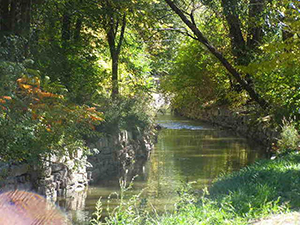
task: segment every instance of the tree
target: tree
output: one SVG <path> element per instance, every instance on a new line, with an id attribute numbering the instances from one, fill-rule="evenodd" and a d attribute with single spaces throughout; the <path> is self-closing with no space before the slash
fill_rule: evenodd
<path id="1" fill-rule="evenodd" d="M 105 29 L 111 57 L 112 61 L 112 75 L 111 79 L 112 83 L 112 93 L 111 91 L 112 98 L 115 98 L 119 93 L 118 76 L 119 58 L 124 38 L 125 32 L 127 15 L 126 12 L 126 5 L 124 4 L 122 9 L 122 5 L 110 0 L 106 0 L 103 6 L 105 14 L 102 16 L 103 22 L 103 26 Z"/>
<path id="2" fill-rule="evenodd" d="M 110 54 L 112 63 L 112 77 L 111 75 L 112 88 L 111 95 L 114 99 L 119 93 L 119 64 L 122 49 L 127 35 L 129 36 L 139 35 L 141 39 L 146 39 L 150 36 L 149 33 L 154 33 L 154 29 L 151 29 L 154 25 L 156 21 L 150 12 L 153 12 L 156 4 L 149 0 L 136 1 L 128 0 L 104 0 L 106 1 L 101 1 L 96 4 L 96 11 L 98 11 L 100 16 L 98 19 L 100 27 L 106 34 L 106 40 L 108 44 Z M 94 12 L 95 16 L 97 14 Z M 131 33 L 135 33 L 134 35 Z"/>
<path id="3" fill-rule="evenodd" d="M 268 108 L 268 104 L 265 99 L 262 98 L 255 90 L 250 83 L 245 80 L 240 72 L 225 58 L 221 52 L 217 50 L 214 46 L 210 44 L 208 40 L 203 34 L 197 27 L 194 16 L 194 13 L 195 9 L 193 9 L 191 13 L 188 15 L 190 15 L 190 19 L 188 19 L 184 12 L 177 7 L 175 3 L 171 0 L 165 0 L 165 1 L 169 6 L 181 19 L 188 27 L 193 33 L 195 36 L 194 38 L 206 46 L 206 47 L 223 65 L 227 70 L 248 93 L 251 98 L 255 101 L 264 109 Z M 232 40 L 238 44 L 240 43 L 240 40 Z"/>

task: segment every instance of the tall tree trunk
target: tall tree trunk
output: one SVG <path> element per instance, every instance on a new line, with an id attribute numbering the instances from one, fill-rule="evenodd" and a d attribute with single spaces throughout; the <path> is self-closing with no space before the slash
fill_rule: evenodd
<path id="1" fill-rule="evenodd" d="M 15 32 L 16 28 L 16 17 L 17 9 L 16 11 L 17 6 L 17 2 L 19 1 L 15 0 L 11 0 L 10 11 L 10 17 L 9 15 L 10 21 L 10 30 L 13 32 Z"/>
<path id="2" fill-rule="evenodd" d="M 117 37 L 116 37 L 119 27 L 119 19 L 115 20 L 113 16 L 114 15 L 111 15 L 109 21 L 110 27 L 107 33 L 107 35 L 110 51 L 112 62 L 112 90 L 111 95 L 114 100 L 119 94 L 118 74 L 119 58 L 120 53 L 124 38 L 126 25 L 126 14 L 124 13 L 122 18 L 121 19 L 121 27 L 120 34 L 118 42 L 117 41 Z"/>
<path id="3" fill-rule="evenodd" d="M 114 99 L 119 94 L 118 81 L 118 57 L 115 44 L 116 40 L 115 39 L 114 24 L 113 17 L 111 17 L 111 21 L 110 28 L 107 33 L 107 38 L 108 40 L 110 53 L 112 61 L 112 75 L 111 79 L 112 85 L 111 97 Z"/>
<path id="4" fill-rule="evenodd" d="M 22 34 L 26 36 L 30 35 L 29 34 L 30 28 L 30 23 L 31 5 L 31 0 L 21 0 L 21 24 Z"/>
<path id="5" fill-rule="evenodd" d="M 61 39 L 63 48 L 65 48 L 67 47 L 67 43 L 70 41 L 71 37 L 71 17 L 70 13 L 68 9 L 65 9 L 65 11 L 63 15 L 62 22 L 62 26 Z"/>
<path id="6" fill-rule="evenodd" d="M 76 21 L 75 27 L 74 40 L 76 40 L 76 41 L 80 39 L 80 34 L 82 26 L 82 18 L 80 17 L 78 17 Z"/>
<path id="7" fill-rule="evenodd" d="M 112 59 L 112 98 L 117 98 L 115 97 L 119 95 L 118 75 L 118 69 L 119 61 L 118 63 L 119 59 L 117 58 L 119 58 L 117 54 L 113 54 Z"/>
<path id="8" fill-rule="evenodd" d="M 227 70 L 248 93 L 252 99 L 258 103 L 264 110 L 268 107 L 268 103 L 262 98 L 260 96 L 253 88 L 253 87 L 244 80 L 241 75 L 222 54 L 222 53 L 218 51 L 215 47 L 210 44 L 207 39 L 202 33 L 196 26 L 193 22 L 188 19 L 187 18 L 181 10 L 174 4 L 172 0 L 165 0 L 165 1 L 170 7 L 181 19 L 190 29 L 201 43 L 206 46 L 209 51 L 220 61 Z"/>
<path id="9" fill-rule="evenodd" d="M 26 41 L 24 44 L 24 53 L 25 57 L 28 57 L 29 55 L 30 30 L 31 14 L 31 7 L 32 1 L 30 0 L 22 0 L 21 3 L 21 32 L 23 37 L 25 37 Z"/>
<path id="10" fill-rule="evenodd" d="M 249 17 L 248 26 L 247 43 L 248 49 L 251 51 L 255 51 L 257 47 L 259 45 L 263 38 L 263 20 L 264 22 L 263 16 L 263 12 L 265 8 L 265 4 L 266 4 L 265 0 L 250 0 L 249 7 Z"/>
<path id="11" fill-rule="evenodd" d="M 235 57 L 237 65 L 243 65 L 247 64 L 246 53 L 246 44 L 242 34 L 241 27 L 241 23 L 236 7 L 237 9 L 237 0 L 222 0 L 222 4 L 223 12 L 225 16 L 227 23 L 229 27 L 229 34 L 231 41 L 231 45 L 232 53 Z"/>
<path id="12" fill-rule="evenodd" d="M 76 21 L 74 34 L 73 37 L 75 41 L 78 41 L 80 38 L 80 34 L 82 27 L 82 18 L 83 16 L 81 12 L 79 11 L 77 15 Z M 81 5 L 82 4 L 82 0 L 79 0 L 79 4 Z"/>

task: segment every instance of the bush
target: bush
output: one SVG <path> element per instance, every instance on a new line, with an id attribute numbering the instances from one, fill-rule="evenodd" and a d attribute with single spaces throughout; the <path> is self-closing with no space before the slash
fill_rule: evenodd
<path id="1" fill-rule="evenodd" d="M 283 124 L 282 129 L 280 140 L 278 142 L 279 149 L 279 153 L 285 153 L 290 152 L 294 150 L 299 150 L 300 146 L 300 136 L 296 128 L 295 129 L 295 124 L 291 121 L 283 120 Z"/>
<path id="2" fill-rule="evenodd" d="M 107 99 L 104 100 L 104 104 L 103 102 L 99 104 L 99 110 L 104 113 L 105 122 L 98 126 L 96 130 L 103 132 L 105 131 L 107 133 L 112 134 L 119 130 L 127 130 L 131 131 L 135 134 L 139 134 L 142 133 L 149 128 L 152 123 L 153 116 L 150 109 L 149 102 L 150 99 L 141 97 L 140 96 L 136 97 L 123 97 L 119 96 L 119 98 L 115 100 Z"/>
<path id="3" fill-rule="evenodd" d="M 64 155 L 67 150 L 69 155 L 72 155 L 73 151 L 79 148 L 84 148 L 83 134 L 96 135 L 93 131 L 94 125 L 98 125 L 102 120 L 102 114 L 95 109 L 84 105 L 77 105 L 70 102 L 61 95 L 43 90 L 43 81 L 37 76 L 38 72 L 31 69 L 26 69 L 22 63 L 3 62 L 0 64 L 1 72 L 1 84 L 6 84 L 0 86 L 0 124 L 1 128 L 0 133 L 0 160 L 13 163 L 20 162 L 40 162 L 40 157 L 53 154 L 60 155 Z M 48 85 L 54 90 L 53 86 L 47 81 Z M 61 87 L 59 84 L 56 89 Z M 7 74 L 13 74 L 9 77 Z"/>

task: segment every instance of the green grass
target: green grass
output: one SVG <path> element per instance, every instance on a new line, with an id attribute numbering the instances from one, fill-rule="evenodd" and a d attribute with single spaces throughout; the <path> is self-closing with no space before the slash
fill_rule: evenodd
<path id="1" fill-rule="evenodd" d="M 258 218 L 263 218 L 275 214 L 288 212 L 290 210 L 299 210 L 300 206 L 300 154 L 293 153 L 273 160 L 263 160 L 256 163 L 237 172 L 221 177 L 201 196 L 197 196 L 189 193 L 187 189 L 181 191 L 181 201 L 177 203 L 177 209 L 175 212 L 165 213 L 161 215 L 143 210 L 139 210 L 136 196 L 132 203 L 127 202 L 121 203 L 121 208 L 110 215 L 106 220 L 106 224 L 155 224 L 159 225 L 186 224 L 248 224 L 249 222 Z"/>

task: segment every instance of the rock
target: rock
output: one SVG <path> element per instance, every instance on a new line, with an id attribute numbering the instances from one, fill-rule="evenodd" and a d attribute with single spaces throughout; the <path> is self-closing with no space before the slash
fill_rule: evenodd
<path id="1" fill-rule="evenodd" d="M 65 166 L 63 163 L 53 163 L 51 166 L 52 170 L 52 174 L 53 173 L 63 170 Z"/>
<path id="2" fill-rule="evenodd" d="M 25 164 L 21 164 L 23 165 L 13 166 L 8 169 L 8 176 L 15 177 L 20 176 L 24 174 L 28 173 L 29 167 L 29 165 Z"/>

